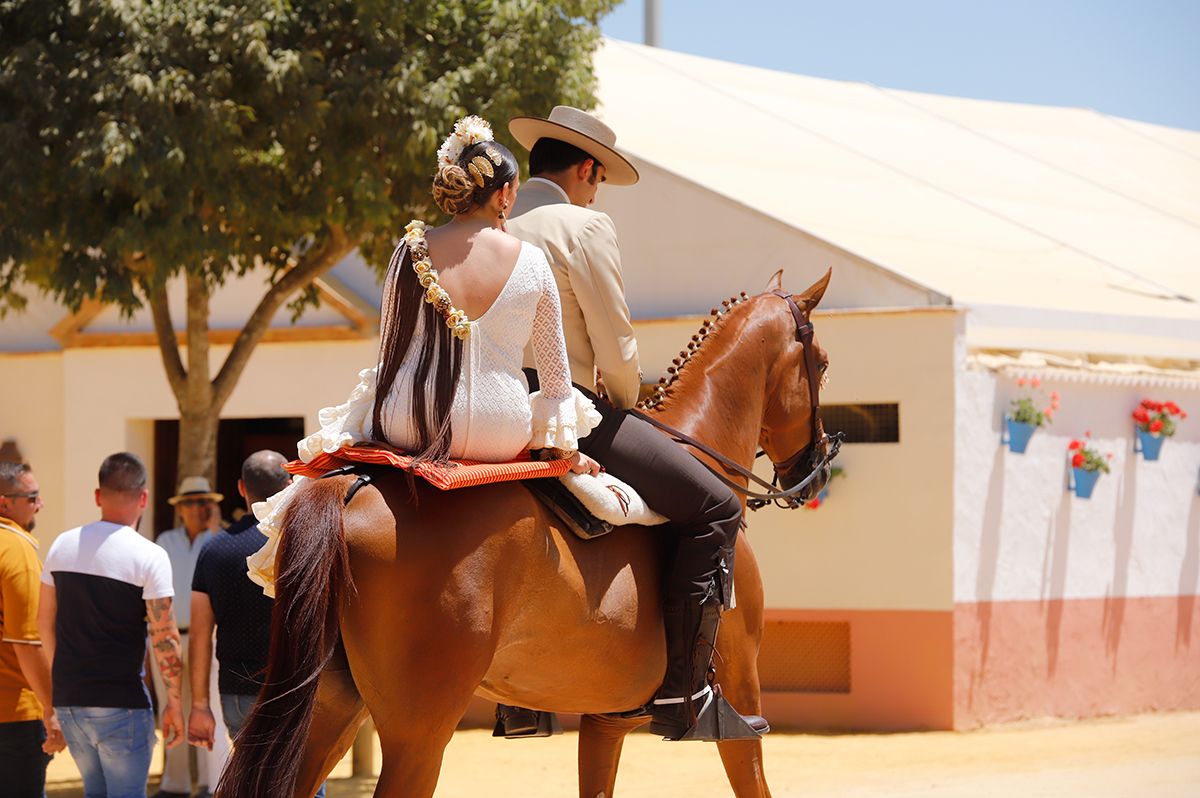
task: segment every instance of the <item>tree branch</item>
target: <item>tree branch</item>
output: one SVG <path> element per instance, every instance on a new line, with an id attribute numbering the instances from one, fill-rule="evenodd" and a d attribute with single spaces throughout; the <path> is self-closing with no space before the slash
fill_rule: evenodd
<path id="1" fill-rule="evenodd" d="M 340 226 L 333 226 L 322 246 L 306 255 L 302 261 L 276 281 L 262 298 L 240 332 L 213 383 L 213 399 L 216 409 L 222 407 L 236 385 L 254 349 L 266 333 L 275 314 L 290 297 L 329 270 L 353 250 L 355 245 Z"/>
<path id="2" fill-rule="evenodd" d="M 176 398 L 178 405 L 182 406 L 185 400 L 187 383 L 187 374 L 181 359 L 177 340 L 169 308 L 165 283 L 157 283 L 152 287 L 144 281 L 139 281 L 150 305 L 159 350 L 169 384 Z"/>

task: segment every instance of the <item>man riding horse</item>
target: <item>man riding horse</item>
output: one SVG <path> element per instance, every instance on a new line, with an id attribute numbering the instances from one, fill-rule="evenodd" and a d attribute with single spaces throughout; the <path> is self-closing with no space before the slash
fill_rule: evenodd
<path id="1" fill-rule="evenodd" d="M 665 579 L 663 597 L 668 663 L 662 687 L 652 703 L 651 731 L 673 741 L 683 739 L 696 720 L 695 702 L 705 700 L 710 689 L 706 683 L 722 608 L 731 602 L 733 547 L 742 519 L 742 505 L 734 492 L 693 456 L 637 416 L 626 412 L 637 402 L 641 379 L 637 345 L 624 292 L 616 227 L 607 214 L 589 209 L 601 184 L 632 185 L 640 179 L 636 168 L 615 149 L 615 133 L 594 116 L 569 106 L 557 106 L 546 119 L 519 117 L 508 123 L 513 137 L 528 150 L 530 179 L 522 187 L 507 226 L 508 232 L 541 248 L 549 259 L 561 299 L 564 331 L 574 384 L 589 394 L 597 388 L 597 372 L 607 401 L 595 402 L 604 421 L 580 442 L 580 450 L 600 462 L 607 470 L 634 488 L 652 508 L 670 520 L 664 528 L 677 538 L 676 554 Z M 537 720 L 503 704 L 500 711 L 509 735 L 538 727 Z M 750 715 L 745 720 L 758 734 L 770 730 L 765 719 Z"/>

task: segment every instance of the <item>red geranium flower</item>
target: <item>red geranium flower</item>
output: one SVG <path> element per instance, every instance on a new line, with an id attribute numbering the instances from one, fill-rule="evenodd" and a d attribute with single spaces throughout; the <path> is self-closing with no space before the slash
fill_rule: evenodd
<path id="1" fill-rule="evenodd" d="M 1072 463 L 1073 467 L 1078 468 L 1082 467 L 1085 461 L 1084 455 L 1080 452 L 1076 452 L 1072 458 Z"/>
<path id="2" fill-rule="evenodd" d="M 1148 411 L 1143 407 L 1139 407 L 1133 412 L 1132 416 L 1135 421 L 1139 423 L 1147 423 L 1149 419 Z"/>
<path id="3" fill-rule="evenodd" d="M 1177 404 L 1171 401 L 1167 401 L 1163 406 L 1167 412 L 1171 415 L 1178 415 L 1181 411 Z"/>
<path id="4" fill-rule="evenodd" d="M 1141 403 L 1142 407 L 1148 410 L 1155 410 L 1157 403 L 1152 400 L 1148 399 L 1144 399 Z"/>
<path id="5" fill-rule="evenodd" d="M 1154 433 L 1162 432 L 1163 425 L 1162 420 L 1156 419 L 1149 423 L 1149 432 Z"/>

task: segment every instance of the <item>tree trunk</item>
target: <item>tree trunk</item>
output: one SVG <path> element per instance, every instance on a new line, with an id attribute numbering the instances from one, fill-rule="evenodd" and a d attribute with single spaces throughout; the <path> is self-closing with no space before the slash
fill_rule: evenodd
<path id="1" fill-rule="evenodd" d="M 187 301 L 186 349 L 187 365 L 182 360 L 177 337 L 169 309 L 165 283 L 144 278 L 142 288 L 150 307 L 164 370 L 180 410 L 179 449 L 177 463 L 177 480 L 189 476 L 206 476 L 215 487 L 217 436 L 221 412 L 249 361 L 250 356 L 269 328 L 271 319 L 287 300 L 329 270 L 354 249 L 355 244 L 340 226 L 334 225 L 325 231 L 322 242 L 278 278 L 262 298 L 242 328 L 216 376 L 212 376 L 209 358 L 209 304 L 211 289 L 204 272 L 186 271 Z"/>
<path id="2" fill-rule="evenodd" d="M 209 355 L 209 329 L 208 325 L 210 290 L 204 275 L 199 275 L 189 271 L 186 276 L 187 294 L 187 365 L 184 395 L 179 401 L 180 419 L 177 467 L 177 480 L 190 476 L 204 476 L 214 485 L 216 480 L 216 457 L 218 424 L 223 403 L 214 402 Z"/>

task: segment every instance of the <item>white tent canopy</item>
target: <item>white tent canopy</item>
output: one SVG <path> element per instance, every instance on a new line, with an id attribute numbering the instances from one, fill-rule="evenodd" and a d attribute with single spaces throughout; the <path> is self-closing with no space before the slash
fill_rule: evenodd
<path id="1" fill-rule="evenodd" d="M 972 343 L 982 346 L 1038 346 L 1086 352 L 1095 334 L 1129 337 L 1099 350 L 1134 355 L 1200 359 L 1200 134 L 1105 116 L 1090 110 L 1034 106 L 926 95 L 771 71 L 607 39 L 597 56 L 602 114 L 618 133 L 620 146 L 633 155 L 821 239 L 969 308 Z"/>

